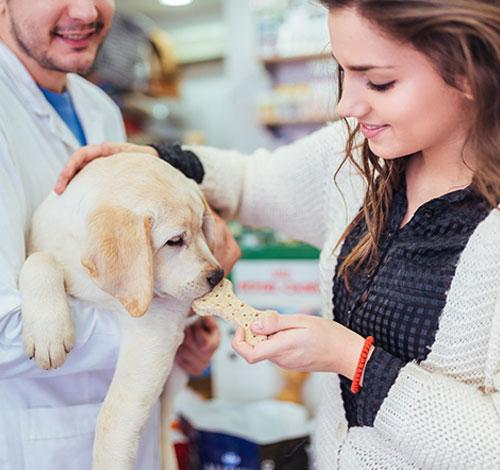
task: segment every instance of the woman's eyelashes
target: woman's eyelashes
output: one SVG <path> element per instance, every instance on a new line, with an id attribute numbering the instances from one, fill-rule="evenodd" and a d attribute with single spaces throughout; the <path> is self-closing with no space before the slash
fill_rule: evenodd
<path id="1" fill-rule="evenodd" d="M 381 84 L 376 84 L 370 81 L 367 82 L 367 86 L 372 90 L 380 92 L 382 92 L 386 91 L 390 89 L 395 85 L 396 81 L 394 80 L 392 81 Z"/>
<path id="2" fill-rule="evenodd" d="M 373 82 L 369 80 L 367 80 L 367 87 L 371 90 L 382 92 L 386 91 L 390 89 L 395 85 L 396 81 L 397 80 L 394 80 L 387 82 L 379 84 Z M 338 74 L 340 81 L 341 85 L 343 85 L 345 78 L 345 71 L 343 67 L 339 65 L 338 66 Z"/>

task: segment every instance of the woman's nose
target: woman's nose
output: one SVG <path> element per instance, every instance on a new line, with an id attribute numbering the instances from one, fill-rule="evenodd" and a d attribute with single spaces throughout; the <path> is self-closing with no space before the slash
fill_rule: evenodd
<path id="1" fill-rule="evenodd" d="M 364 98 L 361 91 L 351 86 L 346 86 L 345 81 L 340 99 L 337 106 L 337 113 L 341 118 L 348 117 L 359 118 L 369 113 L 370 107 L 369 103 Z"/>

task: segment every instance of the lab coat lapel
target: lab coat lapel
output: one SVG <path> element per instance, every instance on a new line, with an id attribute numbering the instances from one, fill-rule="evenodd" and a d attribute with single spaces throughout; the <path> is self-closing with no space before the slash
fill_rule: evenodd
<path id="1" fill-rule="evenodd" d="M 3 44 L 0 43 L 0 57 L 1 71 L 6 77 L 5 82 L 11 86 L 16 88 L 15 94 L 20 97 L 25 104 L 27 109 L 31 109 L 40 119 L 46 120 L 49 131 L 57 138 L 62 141 L 71 153 L 80 147 L 79 142 L 71 131 L 47 100 L 31 76 L 19 60 L 16 55 Z"/>
<path id="2" fill-rule="evenodd" d="M 93 105 L 88 101 L 88 97 L 82 93 L 81 88 L 73 85 L 73 80 L 74 78 L 71 73 L 68 77 L 68 89 L 72 98 L 74 105 L 84 131 L 87 142 L 89 144 L 101 143 L 106 140 L 104 129 L 104 116 L 102 111 L 94 109 Z"/>
<path id="3" fill-rule="evenodd" d="M 71 130 L 68 127 L 55 110 L 51 110 L 47 117 L 49 124 L 49 128 L 52 133 L 61 140 L 71 153 L 75 151 L 81 146 Z"/>

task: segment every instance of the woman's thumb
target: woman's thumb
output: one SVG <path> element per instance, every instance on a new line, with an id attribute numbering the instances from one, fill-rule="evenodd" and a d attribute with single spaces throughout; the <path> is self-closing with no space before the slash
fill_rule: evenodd
<path id="1" fill-rule="evenodd" d="M 283 323 L 283 316 L 276 312 L 270 311 L 260 315 L 258 319 L 251 324 L 251 329 L 254 334 L 266 335 L 270 335 L 275 333 L 279 331 L 284 328 Z"/>

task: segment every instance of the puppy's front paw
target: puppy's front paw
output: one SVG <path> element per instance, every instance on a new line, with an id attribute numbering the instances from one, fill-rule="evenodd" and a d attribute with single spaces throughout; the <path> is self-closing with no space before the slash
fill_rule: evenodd
<path id="1" fill-rule="evenodd" d="M 64 362 L 67 355 L 74 346 L 75 336 L 70 307 L 65 301 L 63 305 L 54 306 L 53 311 L 46 311 L 42 308 L 35 312 L 28 314 L 23 310 L 23 340 L 26 354 L 31 358 L 35 359 L 38 366 L 43 369 L 48 369 L 60 367 Z"/>

